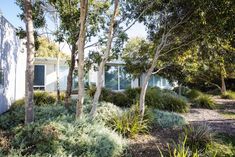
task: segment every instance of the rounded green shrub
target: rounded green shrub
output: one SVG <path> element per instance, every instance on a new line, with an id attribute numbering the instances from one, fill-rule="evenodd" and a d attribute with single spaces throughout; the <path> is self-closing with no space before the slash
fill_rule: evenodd
<path id="1" fill-rule="evenodd" d="M 179 97 L 175 96 L 174 95 L 165 93 L 166 94 L 162 94 L 161 102 L 162 104 L 159 109 L 168 111 L 175 112 L 183 113 L 188 112 L 189 108 L 189 107 L 186 101 L 183 99 Z"/>
<path id="2" fill-rule="evenodd" d="M 199 91 L 195 89 L 193 89 L 189 90 L 188 93 L 187 91 L 185 96 L 191 100 L 193 100 L 200 96 L 201 94 L 202 96 L 202 92 Z"/>

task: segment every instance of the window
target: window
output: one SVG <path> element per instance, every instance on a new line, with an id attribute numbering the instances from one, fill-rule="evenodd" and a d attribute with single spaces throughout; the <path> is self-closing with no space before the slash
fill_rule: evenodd
<path id="1" fill-rule="evenodd" d="M 4 74 L 3 69 L 0 69 L 0 88 L 3 88 L 4 84 Z"/>
<path id="2" fill-rule="evenodd" d="M 125 89 L 129 87 L 131 87 L 131 75 L 127 73 L 124 66 L 118 65 L 113 66 L 107 65 L 105 71 L 105 87 L 110 89 L 113 90 L 121 90 Z"/>
<path id="3" fill-rule="evenodd" d="M 126 89 L 131 87 L 131 75 L 126 72 L 125 67 L 121 66 L 119 66 L 119 71 L 120 85 L 120 89 L 123 90 L 121 89 Z"/>
<path id="4" fill-rule="evenodd" d="M 105 75 L 105 86 L 106 88 L 114 90 L 118 90 L 118 67 L 116 66 L 106 66 Z"/>
<path id="5" fill-rule="evenodd" d="M 74 70 L 72 84 L 72 90 L 77 90 L 78 88 L 78 71 L 76 70 Z M 84 76 L 84 84 L 85 88 L 88 87 L 89 83 L 89 73 L 85 73 Z"/>
<path id="6" fill-rule="evenodd" d="M 41 90 L 45 90 L 45 66 L 43 65 L 35 65 L 34 70 L 34 89 Z"/>

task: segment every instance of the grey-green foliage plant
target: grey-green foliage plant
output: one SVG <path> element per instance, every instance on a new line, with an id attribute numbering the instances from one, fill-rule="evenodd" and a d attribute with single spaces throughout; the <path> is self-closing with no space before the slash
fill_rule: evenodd
<path id="1" fill-rule="evenodd" d="M 12 137 L 10 150 L 6 152 L 0 152 L 7 156 L 13 156 L 17 154 L 28 156 L 91 156 L 100 157 L 121 156 L 126 146 L 126 142 L 122 137 L 105 125 L 103 120 L 95 121 L 85 117 L 89 112 L 90 111 L 85 112 L 85 116 L 84 118 L 74 122 L 75 114 L 75 104 L 68 109 L 67 110 L 63 104 L 53 105 L 49 105 L 35 106 L 36 122 L 27 126 L 23 126 L 24 120 L 24 109 L 21 105 L 11 109 L 11 110 L 0 117 L 0 125 L 2 129 L 13 135 Z M 105 106 L 99 114 L 109 115 L 109 106 L 112 110 L 113 104 L 109 104 L 100 106 Z"/>
<path id="2" fill-rule="evenodd" d="M 183 126 L 187 124 L 187 123 L 185 119 L 185 118 L 180 115 L 176 113 L 164 111 L 156 110 L 156 108 L 153 112 L 154 120 L 153 122 L 158 125 L 164 128 L 183 127 L 181 126 Z"/>

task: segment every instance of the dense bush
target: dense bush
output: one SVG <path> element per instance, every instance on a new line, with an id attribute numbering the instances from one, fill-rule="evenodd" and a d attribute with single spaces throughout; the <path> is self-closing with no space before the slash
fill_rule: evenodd
<path id="1" fill-rule="evenodd" d="M 203 151 L 206 149 L 207 145 L 211 143 L 212 141 L 213 136 L 211 128 L 207 125 L 205 124 L 201 124 L 203 125 L 189 125 L 184 128 L 184 133 L 183 137 L 186 138 L 187 136 L 186 144 L 190 149 L 194 151 L 198 150 Z"/>
<path id="2" fill-rule="evenodd" d="M 103 124 L 103 120 L 96 121 L 86 118 L 87 112 L 90 107 L 89 103 L 84 105 L 85 117 L 77 121 L 74 121 L 75 117 L 75 105 L 71 105 L 71 109 L 67 110 L 63 105 L 49 105 L 35 106 L 35 123 L 27 126 L 23 126 L 24 120 L 24 106 L 18 106 L 0 116 L 0 123 L 1 129 L 10 132 L 8 133 L 14 136 L 10 142 L 10 147 L 7 152 L 0 149 L 0 154 L 4 156 L 30 155 L 37 156 L 89 156 L 100 157 L 121 156 L 125 148 L 125 141 L 116 133 Z M 98 114 L 106 116 L 111 115 L 114 111 L 109 111 L 114 109 L 114 105 L 105 103 L 98 107 Z"/>
<path id="3" fill-rule="evenodd" d="M 203 94 L 203 93 L 195 89 L 192 89 L 188 91 L 185 96 L 191 100 L 193 100 L 197 98 L 198 97 Z"/>
<path id="4" fill-rule="evenodd" d="M 131 104 L 135 104 L 139 101 L 140 91 L 141 93 L 141 88 L 130 88 L 126 89 L 124 93 L 126 94 L 129 99 L 130 103 Z"/>
<path id="5" fill-rule="evenodd" d="M 176 113 L 171 112 L 167 112 L 158 110 L 155 110 L 153 111 L 154 115 L 154 123 L 164 128 L 168 128 L 179 127 L 186 125 L 187 123 L 184 118 L 180 115 Z"/>
<path id="6" fill-rule="evenodd" d="M 132 102 L 124 92 L 118 92 L 114 91 L 104 88 L 102 88 L 101 94 L 99 100 L 102 101 L 109 102 L 121 107 L 130 107 L 132 104 Z M 93 87 L 88 89 L 88 95 L 91 97 L 93 97 L 95 93 L 96 88 L 94 87 Z"/>
<path id="7" fill-rule="evenodd" d="M 180 89 L 178 88 L 181 88 L 181 94 L 182 96 L 186 96 L 187 94 L 190 90 L 188 87 L 182 86 L 181 87 L 175 87 L 173 90 L 174 92 L 179 93 L 179 91 Z"/>
<path id="8" fill-rule="evenodd" d="M 216 157 L 234 157 L 235 155 L 235 146 L 234 146 L 231 144 L 226 144 L 222 142 L 213 141 L 211 144 L 207 145 L 207 150 L 206 148 L 205 156 L 214 156 L 215 153 L 216 155 Z"/>
<path id="9" fill-rule="evenodd" d="M 201 95 L 194 100 L 193 102 L 194 106 L 199 108 L 214 109 L 215 107 L 215 103 L 211 96 L 204 94 L 202 95 Z"/>
<path id="10" fill-rule="evenodd" d="M 54 104 L 56 102 L 57 98 L 56 93 L 50 92 L 52 93 L 48 92 L 40 91 L 35 91 L 34 94 L 34 101 L 35 105 L 39 106 L 47 104 Z M 17 106 L 21 106 L 25 104 L 24 99 L 25 98 L 21 99 L 20 99 L 16 101 L 12 104 L 14 106 L 12 107 Z M 60 95 L 62 101 L 64 101 L 65 97 L 65 93 L 62 92 Z"/>
<path id="11" fill-rule="evenodd" d="M 235 92 L 233 91 L 229 91 L 225 92 L 225 93 L 221 95 L 221 98 L 226 99 L 235 99 Z"/>
<path id="12" fill-rule="evenodd" d="M 183 113 L 188 112 L 189 108 L 189 107 L 186 101 L 183 99 L 177 96 L 172 95 L 172 94 L 165 93 L 161 95 L 162 97 L 161 104 L 162 104 L 159 108 L 159 109 L 169 111 Z"/>
<path id="13" fill-rule="evenodd" d="M 169 90 L 162 90 L 159 88 L 156 87 L 152 88 L 148 88 L 146 93 L 145 102 L 147 106 L 163 110 L 178 112 L 183 113 L 183 112 L 187 112 L 189 106 L 187 105 L 187 101 L 184 97 L 176 95 L 178 94 L 173 91 Z M 138 103 L 141 89 L 139 88 L 128 89 L 123 92 L 115 92 L 108 89 L 103 88 L 101 93 L 100 100 L 101 101 L 103 101 L 110 102 L 118 106 L 123 107 L 129 107 L 134 104 Z M 90 88 L 88 92 L 91 96 L 93 96 L 95 91 L 94 88 Z"/>

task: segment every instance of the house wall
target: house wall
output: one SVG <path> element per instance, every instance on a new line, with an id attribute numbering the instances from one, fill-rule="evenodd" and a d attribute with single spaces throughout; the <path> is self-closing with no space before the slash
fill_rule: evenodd
<path id="1" fill-rule="evenodd" d="M 8 110 L 12 102 L 13 102 L 17 99 L 24 97 L 25 89 L 25 75 L 26 63 L 25 65 L 26 57 L 26 53 L 24 50 L 22 42 L 16 35 L 15 28 L 2 16 L 0 16 L 0 60 L 3 71 L 4 77 L 4 83 L 2 87 L 0 89 L 0 114 Z"/>

